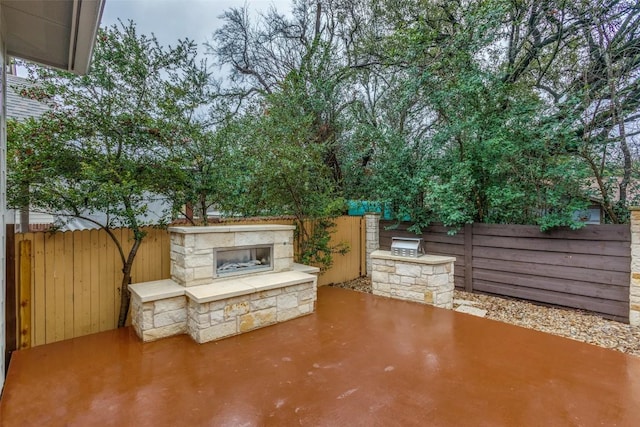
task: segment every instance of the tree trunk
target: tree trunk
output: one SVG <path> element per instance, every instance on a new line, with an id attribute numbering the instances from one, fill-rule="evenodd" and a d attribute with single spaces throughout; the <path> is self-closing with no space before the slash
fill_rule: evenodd
<path id="1" fill-rule="evenodd" d="M 118 328 L 125 326 L 130 304 L 130 292 L 128 287 L 131 282 L 131 269 L 142 240 L 141 238 L 135 238 L 134 244 L 129 253 L 126 261 L 123 267 L 123 276 L 120 289 L 121 303 L 118 321 Z"/>

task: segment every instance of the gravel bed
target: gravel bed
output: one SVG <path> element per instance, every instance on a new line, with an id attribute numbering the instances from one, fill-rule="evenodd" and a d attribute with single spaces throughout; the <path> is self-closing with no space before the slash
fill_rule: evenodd
<path id="1" fill-rule="evenodd" d="M 487 311 L 486 318 L 500 321 L 536 330 L 561 336 L 630 354 L 640 357 L 640 327 L 632 326 L 622 323 L 605 319 L 591 313 L 578 310 L 548 307 L 534 304 L 525 301 L 471 293 L 455 290 L 454 295 L 454 309 L 462 304 L 474 306 Z M 360 278 L 351 281 L 332 285 L 331 286 L 363 292 L 371 293 L 371 283 L 369 278 Z"/>

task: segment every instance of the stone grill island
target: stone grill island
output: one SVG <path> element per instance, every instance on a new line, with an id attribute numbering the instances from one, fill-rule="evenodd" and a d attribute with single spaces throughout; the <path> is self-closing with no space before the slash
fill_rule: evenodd
<path id="1" fill-rule="evenodd" d="M 455 257 L 424 254 L 420 256 L 404 256 L 396 255 L 389 251 L 378 250 L 371 253 L 372 265 L 372 286 L 373 294 L 393 298 L 411 301 L 448 309 L 453 309 L 454 277 L 454 267 Z"/>
<path id="2" fill-rule="evenodd" d="M 171 245 L 171 279 L 135 284 L 130 285 L 132 308 L 132 324 L 138 336 L 144 341 L 152 341 L 160 338 L 187 333 L 198 343 L 208 342 L 288 320 L 314 312 L 317 298 L 317 268 L 293 264 L 293 225 L 233 225 L 200 227 L 170 227 Z"/>

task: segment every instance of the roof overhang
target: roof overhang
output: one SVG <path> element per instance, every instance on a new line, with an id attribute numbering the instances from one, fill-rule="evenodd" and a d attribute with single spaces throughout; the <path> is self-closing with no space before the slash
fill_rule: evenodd
<path id="1" fill-rule="evenodd" d="M 105 0 L 0 0 L 2 7 L 4 38 L 8 55 L 36 62 L 78 74 L 85 74 L 88 70 Z"/>

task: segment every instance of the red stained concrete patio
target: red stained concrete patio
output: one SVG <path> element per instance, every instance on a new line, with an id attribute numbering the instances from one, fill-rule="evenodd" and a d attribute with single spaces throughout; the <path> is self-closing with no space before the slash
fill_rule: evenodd
<path id="1" fill-rule="evenodd" d="M 637 426 L 640 421 L 640 358 L 546 334 L 446 310 L 333 288 L 320 288 L 316 314 L 214 343 L 198 345 L 184 335 L 146 344 L 141 343 L 130 329 L 120 329 L 14 353 L 0 407 L 1 426 L 92 426 L 96 425 L 211 426 L 354 426 L 426 425 L 449 426 L 527 426 L 604 425 Z"/>

